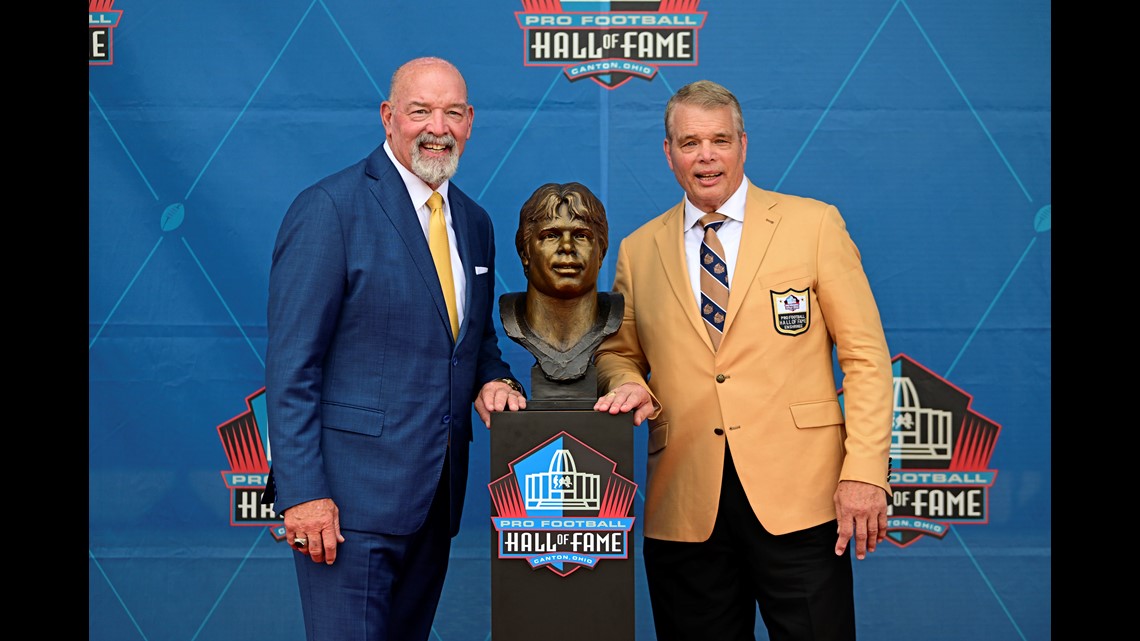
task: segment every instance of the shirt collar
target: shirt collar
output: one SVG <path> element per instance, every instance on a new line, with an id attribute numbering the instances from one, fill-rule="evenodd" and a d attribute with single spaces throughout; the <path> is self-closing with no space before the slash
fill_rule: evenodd
<path id="1" fill-rule="evenodd" d="M 398 171 L 404 183 L 413 204 L 418 208 L 425 206 L 433 190 L 421 179 L 401 164 L 394 155 L 387 140 L 384 141 L 383 149 Z M 449 180 L 445 180 L 437 190 L 444 198 L 445 206 L 448 201 L 448 194 Z"/>
<path id="2" fill-rule="evenodd" d="M 731 219 L 743 223 L 747 190 L 749 181 L 746 175 L 737 190 L 730 196 L 728 200 L 716 210 Z M 706 213 L 695 206 L 686 196 L 685 201 L 684 230 L 688 230 L 695 225 L 700 218 Z"/>

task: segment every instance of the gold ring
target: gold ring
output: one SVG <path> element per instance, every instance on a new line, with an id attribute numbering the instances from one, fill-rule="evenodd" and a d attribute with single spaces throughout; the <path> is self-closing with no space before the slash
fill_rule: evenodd
<path id="1" fill-rule="evenodd" d="M 293 543 L 295 547 L 299 549 L 304 548 L 307 544 L 307 539 L 302 537 L 296 537 Z"/>
<path id="2" fill-rule="evenodd" d="M 608 393 L 607 396 L 616 396 L 616 392 L 614 391 L 612 391 Z"/>

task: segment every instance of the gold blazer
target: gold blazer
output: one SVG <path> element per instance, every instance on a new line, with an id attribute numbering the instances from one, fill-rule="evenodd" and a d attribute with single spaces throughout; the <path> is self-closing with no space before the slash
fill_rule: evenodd
<path id="1" fill-rule="evenodd" d="M 873 483 L 888 492 L 889 454 L 893 413 L 892 365 L 878 310 L 857 250 L 836 207 L 817 200 L 771 192 L 749 184 L 740 249 L 732 277 L 724 338 L 715 354 L 696 305 L 685 259 L 683 240 L 684 201 L 641 227 L 621 241 L 613 290 L 625 296 L 622 326 L 599 346 L 595 356 L 600 390 L 607 391 L 629 381 L 647 386 L 660 408 L 649 421 L 644 535 L 658 539 L 693 542 L 706 540 L 714 528 L 727 438 L 741 482 L 760 522 L 774 535 L 800 530 L 835 518 L 833 494 L 840 479 Z M 833 352 L 843 372 L 843 404 L 837 397 Z"/>

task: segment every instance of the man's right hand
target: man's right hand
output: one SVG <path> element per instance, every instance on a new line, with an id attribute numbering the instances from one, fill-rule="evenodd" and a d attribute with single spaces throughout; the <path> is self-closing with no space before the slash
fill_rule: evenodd
<path id="1" fill-rule="evenodd" d="M 594 411 L 607 412 L 614 415 L 632 411 L 633 425 L 639 425 L 649 417 L 657 408 L 647 389 L 635 383 L 625 383 L 615 389 L 598 398 L 594 406 Z"/>
<path id="2" fill-rule="evenodd" d="M 335 561 L 338 543 L 346 541 L 340 532 L 339 509 L 331 498 L 322 498 L 292 506 L 284 512 L 284 520 L 287 541 L 295 551 L 309 556 L 314 563 L 323 562 L 331 566 Z M 304 540 L 304 545 L 298 545 L 294 542 L 298 539 Z"/>

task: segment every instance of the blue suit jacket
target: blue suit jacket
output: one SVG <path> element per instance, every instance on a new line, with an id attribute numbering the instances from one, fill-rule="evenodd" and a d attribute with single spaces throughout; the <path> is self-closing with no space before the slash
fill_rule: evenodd
<path id="1" fill-rule="evenodd" d="M 457 341 L 453 341 L 442 292 L 425 237 L 401 177 L 381 146 L 361 161 L 312 185 L 298 195 L 283 219 L 274 248 L 269 281 L 266 393 L 276 513 L 312 499 L 331 497 L 339 507 L 342 528 L 395 535 L 413 533 L 424 521 L 442 472 L 445 454 L 451 452 L 451 535 L 458 531 L 465 493 L 472 428 L 472 402 L 482 383 L 512 375 L 499 350 L 491 313 L 494 299 L 494 234 L 488 213 L 451 183 L 448 198 L 467 283 L 466 313 Z"/>

